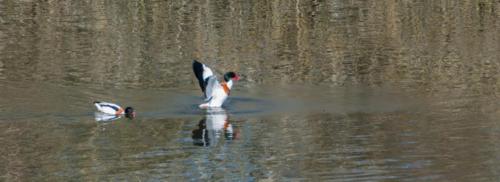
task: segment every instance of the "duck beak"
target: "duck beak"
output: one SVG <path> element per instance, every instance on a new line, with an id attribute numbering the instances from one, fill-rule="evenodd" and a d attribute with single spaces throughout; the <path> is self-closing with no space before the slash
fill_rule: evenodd
<path id="1" fill-rule="evenodd" d="M 241 80 L 240 79 L 239 75 L 237 75 L 232 79 L 235 81 Z"/>
<path id="2" fill-rule="evenodd" d="M 125 116 L 131 119 L 135 118 L 136 114 L 135 111 Z"/>

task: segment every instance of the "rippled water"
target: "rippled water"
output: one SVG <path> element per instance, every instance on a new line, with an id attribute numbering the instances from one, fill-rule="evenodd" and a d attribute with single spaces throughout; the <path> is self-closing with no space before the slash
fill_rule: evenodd
<path id="1" fill-rule="evenodd" d="M 0 181 L 300 181 L 498 181 L 500 168 L 500 108 L 499 104 L 500 86 L 499 2 L 494 0 L 474 1 L 304 1 L 169 1 L 22 1 L 0 0 L 0 177 Z M 225 109 L 205 111 L 196 108 L 202 98 L 190 68 L 192 59 L 198 59 L 212 66 L 218 74 L 232 69 L 243 76 L 235 87 Z M 105 121 L 95 113 L 92 103 L 95 99 L 136 107 L 138 115 L 136 119 L 121 118 Z"/>

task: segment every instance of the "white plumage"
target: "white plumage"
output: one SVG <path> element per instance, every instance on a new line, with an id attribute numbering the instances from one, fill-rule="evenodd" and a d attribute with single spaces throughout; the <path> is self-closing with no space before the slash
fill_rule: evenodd
<path id="1" fill-rule="evenodd" d="M 123 108 L 116 104 L 107 102 L 94 102 L 95 108 L 96 106 L 97 111 L 107 114 L 113 115 L 122 114 L 124 110 L 123 109 Z"/>

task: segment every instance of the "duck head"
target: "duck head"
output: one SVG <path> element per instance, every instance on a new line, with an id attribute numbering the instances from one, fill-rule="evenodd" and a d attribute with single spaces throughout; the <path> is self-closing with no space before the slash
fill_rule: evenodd
<path id="1" fill-rule="evenodd" d="M 126 107 L 125 110 L 125 116 L 129 118 L 134 118 L 136 113 L 135 112 L 133 108 L 131 107 Z"/>
<path id="2" fill-rule="evenodd" d="M 232 72 L 228 72 L 224 74 L 224 80 L 227 82 L 231 81 L 229 80 L 238 81 L 240 78 L 236 73 Z"/>

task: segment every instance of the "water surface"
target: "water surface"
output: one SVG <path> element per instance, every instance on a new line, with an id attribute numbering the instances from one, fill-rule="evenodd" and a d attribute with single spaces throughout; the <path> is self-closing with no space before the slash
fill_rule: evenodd
<path id="1" fill-rule="evenodd" d="M 499 105 L 500 86 L 499 1 L 462 1 L 310 1 L 169 1 L 25 1 L 0 0 L 0 169 L 0 181 L 7 181 L 309 181 L 496 181 L 500 178 Z M 196 108 L 202 99 L 190 67 L 192 59 L 197 59 L 213 67 L 218 75 L 230 70 L 241 74 L 242 80 L 237 83 L 224 110 L 206 111 Z M 96 99 L 136 107 L 138 115 L 136 119 L 118 118 L 107 121 L 97 121 L 92 104 Z"/>

